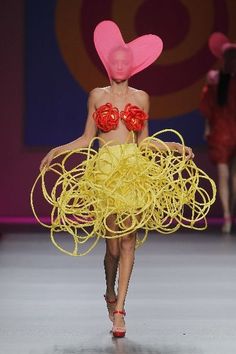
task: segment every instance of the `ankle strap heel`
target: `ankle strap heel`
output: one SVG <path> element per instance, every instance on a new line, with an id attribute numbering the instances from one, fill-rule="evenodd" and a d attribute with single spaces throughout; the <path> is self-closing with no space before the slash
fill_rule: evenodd
<path id="1" fill-rule="evenodd" d="M 113 313 L 113 315 L 118 314 L 125 316 L 126 316 L 126 312 L 124 310 L 120 311 L 121 310 L 115 310 Z"/>
<path id="2" fill-rule="evenodd" d="M 123 327 L 114 326 L 113 324 L 112 332 L 114 337 L 119 338 L 121 338 L 125 336 L 126 332 L 126 328 L 125 326 Z M 122 310 L 116 310 L 113 312 L 113 316 L 117 314 L 118 315 L 126 316 L 126 312 L 124 310 L 120 311 Z"/>
<path id="3" fill-rule="evenodd" d="M 109 300 L 107 296 L 104 294 L 105 301 L 109 304 L 115 304 L 117 301 L 116 297 L 114 300 Z"/>
<path id="4" fill-rule="evenodd" d="M 104 298 L 106 302 L 109 318 L 111 321 L 112 323 L 114 319 L 113 313 L 116 307 L 117 298 L 115 297 L 114 299 L 110 299 L 105 295 L 107 294 L 104 294 Z"/>

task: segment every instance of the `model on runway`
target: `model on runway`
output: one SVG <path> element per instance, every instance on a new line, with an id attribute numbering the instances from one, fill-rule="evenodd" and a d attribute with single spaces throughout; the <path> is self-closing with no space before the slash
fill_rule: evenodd
<path id="1" fill-rule="evenodd" d="M 106 251 L 104 261 L 106 284 L 105 300 L 107 305 L 109 317 L 113 323 L 112 333 L 116 337 L 124 337 L 126 332 L 124 317 L 125 313 L 125 301 L 134 262 L 136 244 L 142 243 L 137 236 L 137 229 L 144 229 L 147 237 L 148 230 L 154 230 L 165 233 L 173 232 L 182 225 L 191 228 L 199 228 L 197 224 L 199 220 L 206 221 L 205 217 L 215 198 L 215 184 L 207 175 L 194 164 L 192 148 L 185 146 L 182 137 L 175 131 L 180 142 L 164 142 L 159 138 L 160 132 L 149 138 L 148 133 L 149 96 L 146 92 L 130 87 L 127 82 L 131 76 L 143 70 L 155 61 L 162 52 L 162 40 L 156 35 L 147 35 L 140 37 L 129 43 L 125 43 L 116 24 L 111 21 L 103 21 L 97 25 L 94 34 L 95 47 L 106 69 L 110 82 L 109 86 L 95 89 L 90 92 L 88 102 L 88 115 L 84 133 L 81 137 L 67 144 L 52 149 L 42 161 L 40 169 L 44 196 L 52 206 L 52 212 L 50 228 L 52 241 L 60 249 L 69 254 L 78 255 L 80 246 L 92 240 L 93 244 L 88 251 L 92 249 L 100 238 L 106 238 Z M 72 235 L 75 245 L 73 252 L 65 251 L 56 241 L 54 234 L 61 231 L 66 232 Z M 57 175 L 57 181 L 50 194 L 45 185 L 45 173 L 53 173 Z M 74 154 L 82 154 L 86 158 L 72 169 L 67 167 L 67 160 Z M 209 183 L 209 194 L 199 184 L 202 178 Z M 98 152 L 94 150 L 92 144 L 95 138 L 100 143 Z M 61 156 L 62 162 L 51 161 L 56 157 Z M 115 286 L 118 269 L 118 288 L 116 293 Z"/>

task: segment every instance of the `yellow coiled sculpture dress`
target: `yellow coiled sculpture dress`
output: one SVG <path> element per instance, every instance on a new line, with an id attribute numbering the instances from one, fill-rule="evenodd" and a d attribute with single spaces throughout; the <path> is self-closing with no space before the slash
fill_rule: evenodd
<path id="1" fill-rule="evenodd" d="M 94 248 L 100 238 L 116 238 L 124 236 L 142 229 L 142 238 L 137 237 L 137 246 L 143 243 L 146 239 L 149 231 L 155 231 L 165 234 L 173 233 L 181 226 L 193 229 L 203 230 L 207 227 L 206 216 L 211 205 L 215 201 L 216 189 L 214 181 L 203 171 L 197 167 L 193 160 L 185 158 L 183 137 L 176 131 L 169 129 L 165 129 L 147 138 L 138 146 L 134 143 L 121 144 L 105 143 L 99 138 L 93 139 L 88 147 L 63 153 L 55 158 L 49 167 L 44 167 L 34 183 L 31 193 L 31 207 L 39 223 L 51 229 L 51 240 L 58 249 L 67 254 L 75 256 L 86 254 Z M 49 224 L 42 222 L 36 212 L 34 198 L 35 188 L 40 183 L 45 200 L 51 207 L 51 220 Z M 158 137 L 167 131 L 176 134 L 183 146 L 183 154 L 170 150 L 168 146 Z M 62 232 L 63 238 L 72 238 L 73 247 L 68 249 L 68 244 L 64 245 L 61 237 L 57 235 Z M 50 188 L 46 181 L 47 176 L 53 174 L 54 182 Z M 92 147 L 97 139 L 101 146 L 97 151 Z M 111 217 L 116 226 L 116 231 L 109 226 Z"/>

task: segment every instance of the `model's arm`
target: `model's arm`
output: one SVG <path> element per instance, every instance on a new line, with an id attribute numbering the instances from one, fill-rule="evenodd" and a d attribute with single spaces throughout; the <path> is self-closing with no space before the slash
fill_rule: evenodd
<path id="1" fill-rule="evenodd" d="M 173 142 L 165 142 L 165 145 L 155 141 L 154 143 L 159 149 L 164 150 L 166 149 L 164 145 L 168 146 L 170 150 L 178 151 L 179 153 L 183 154 L 183 145 L 179 143 Z M 140 97 L 141 97 L 143 110 L 148 114 L 149 110 L 150 103 L 149 102 L 149 96 L 144 92 L 143 91 Z M 147 120 L 143 129 L 139 134 L 138 137 L 138 144 L 140 144 L 143 140 L 149 136 L 148 125 Z M 194 158 L 194 155 L 191 148 L 186 146 L 185 145 L 184 149 L 187 159 Z"/>
<path id="2" fill-rule="evenodd" d="M 194 154 L 191 147 L 185 146 L 182 145 L 182 144 L 174 142 L 165 142 L 165 143 L 170 149 L 171 150 L 176 151 L 181 154 L 185 153 L 187 160 L 192 159 L 194 158 Z M 162 148 L 163 150 L 164 146 L 161 144 L 160 148 Z"/>
<path id="3" fill-rule="evenodd" d="M 159 149 L 164 151 L 167 150 L 166 145 L 170 150 L 175 151 L 176 151 L 181 154 L 185 153 L 187 160 L 192 159 L 194 158 L 194 154 L 191 148 L 187 146 L 183 146 L 182 144 L 175 142 L 167 142 L 163 141 L 163 144 L 153 140 L 153 144 Z"/>
<path id="4" fill-rule="evenodd" d="M 145 92 L 144 91 L 140 91 L 139 97 L 140 103 L 138 104 L 142 107 L 144 112 L 149 115 L 149 111 L 150 105 L 149 95 Z M 144 124 L 144 128 L 138 134 L 138 144 L 140 144 L 141 143 L 143 139 L 147 138 L 149 136 L 148 123 L 148 119 Z"/>
<path id="5" fill-rule="evenodd" d="M 63 152 L 68 150 L 72 150 L 80 148 L 83 148 L 88 146 L 92 138 L 96 136 L 97 129 L 96 126 L 95 122 L 93 118 L 93 113 L 95 110 L 95 101 L 96 95 L 94 91 L 92 91 L 89 96 L 88 101 L 88 114 L 84 132 L 82 136 L 81 136 L 75 140 L 63 145 L 56 147 L 49 151 L 49 152 L 43 159 L 40 165 L 40 170 L 42 170 L 44 166 L 49 166 L 53 158 Z"/>
<path id="6" fill-rule="evenodd" d="M 205 86 L 203 89 L 201 97 L 199 109 L 205 119 L 205 125 L 204 134 L 204 138 L 206 138 L 210 133 L 210 120 L 212 120 L 213 113 L 213 109 L 212 105 L 213 99 L 211 96 L 212 96 L 212 91 L 209 86 Z"/>
<path id="7" fill-rule="evenodd" d="M 205 118 L 210 120 L 213 112 L 213 86 L 211 85 L 205 85 L 202 91 L 200 101 L 199 109 L 203 116 Z"/>

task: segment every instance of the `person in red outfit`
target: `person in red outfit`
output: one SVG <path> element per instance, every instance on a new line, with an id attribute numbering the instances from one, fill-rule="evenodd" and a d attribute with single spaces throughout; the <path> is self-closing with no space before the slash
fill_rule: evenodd
<path id="1" fill-rule="evenodd" d="M 232 213 L 234 201 L 236 194 L 236 175 L 234 165 L 234 160 L 236 156 L 236 44 L 230 42 L 228 38 L 220 32 L 216 32 L 211 35 L 209 39 L 209 47 L 213 55 L 220 59 L 221 63 L 221 70 L 212 70 L 207 73 L 207 82 L 203 89 L 200 106 L 201 111 L 206 120 L 205 136 L 208 144 L 210 159 L 217 165 L 219 193 L 223 211 L 224 222 L 221 230 L 225 233 L 230 233 L 232 225 Z"/>

